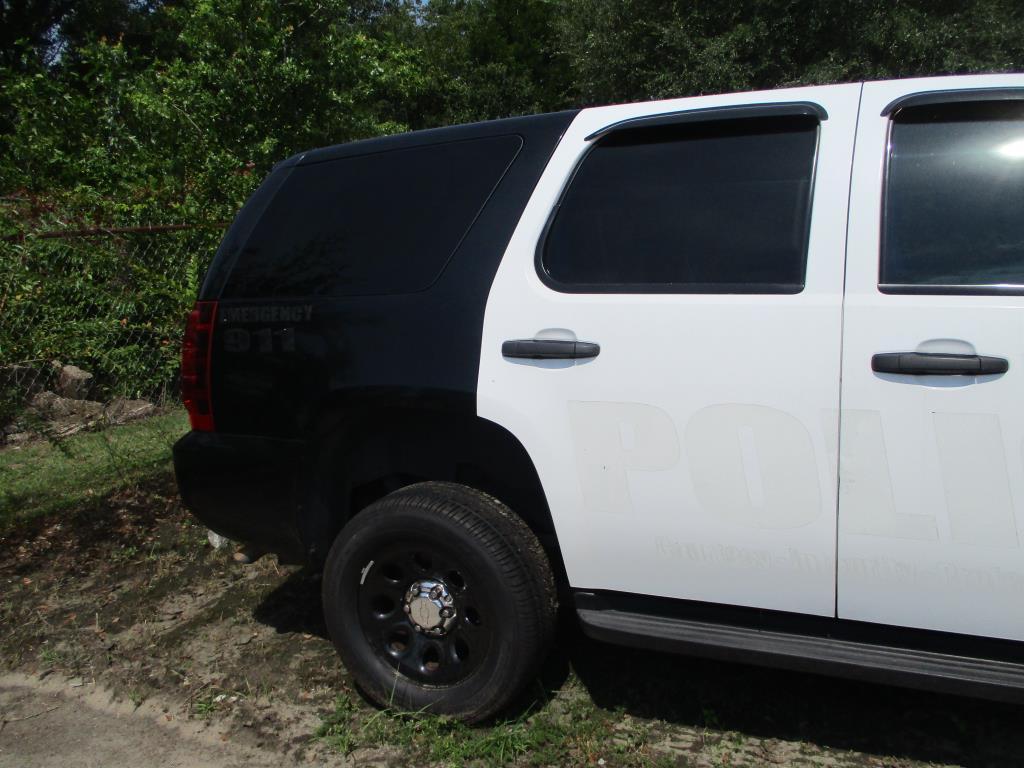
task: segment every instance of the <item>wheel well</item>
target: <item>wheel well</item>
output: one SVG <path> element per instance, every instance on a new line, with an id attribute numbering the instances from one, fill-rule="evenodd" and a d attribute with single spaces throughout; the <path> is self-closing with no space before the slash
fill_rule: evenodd
<path id="1" fill-rule="evenodd" d="M 548 551 L 556 574 L 564 572 L 551 514 L 533 462 L 516 437 L 499 425 L 470 414 L 399 408 L 362 410 L 336 422 L 340 425 L 320 444 L 313 482 L 306 486 L 313 489 L 299 521 L 313 560 L 322 560 L 334 538 L 347 521 L 380 498 L 401 487 L 425 480 L 448 480 L 481 490 L 504 502 L 525 521 Z"/>

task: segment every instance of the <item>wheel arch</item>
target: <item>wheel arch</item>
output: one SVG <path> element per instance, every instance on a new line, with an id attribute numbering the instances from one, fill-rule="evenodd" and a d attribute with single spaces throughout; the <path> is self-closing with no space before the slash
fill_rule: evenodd
<path id="1" fill-rule="evenodd" d="M 299 506 L 299 527 L 312 561 L 320 562 L 345 523 L 378 499 L 399 488 L 426 480 L 456 482 L 490 494 L 507 505 L 526 522 L 547 550 L 557 579 L 565 575 L 551 512 L 534 463 L 522 443 L 503 426 L 463 410 L 392 406 L 349 408 L 322 422 L 331 425 L 317 442 L 309 462 L 307 490 Z"/>

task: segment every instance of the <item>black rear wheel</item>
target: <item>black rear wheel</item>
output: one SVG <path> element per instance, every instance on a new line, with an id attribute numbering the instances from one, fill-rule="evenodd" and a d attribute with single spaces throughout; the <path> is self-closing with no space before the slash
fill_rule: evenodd
<path id="1" fill-rule="evenodd" d="M 537 539 L 524 522 L 496 499 L 462 485 L 430 482 L 405 487 L 370 506 L 347 524 L 330 551 L 325 570 L 323 598 L 326 620 L 334 644 L 356 682 L 379 705 L 448 714 L 474 722 L 491 717 L 508 704 L 537 673 L 553 629 L 555 612 L 555 591 L 549 563 Z"/>

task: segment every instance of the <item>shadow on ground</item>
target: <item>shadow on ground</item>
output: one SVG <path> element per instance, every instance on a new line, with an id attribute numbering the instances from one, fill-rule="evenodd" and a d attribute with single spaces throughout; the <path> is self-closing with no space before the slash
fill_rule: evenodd
<path id="1" fill-rule="evenodd" d="M 538 707 L 565 683 L 571 669 L 599 707 L 690 729 L 739 732 L 755 738 L 810 742 L 822 747 L 928 762 L 950 763 L 973 767 L 1024 765 L 1024 707 L 818 676 L 632 649 L 600 643 L 585 637 L 570 613 L 562 613 L 555 648 L 545 664 L 540 686 L 509 715 Z M 320 601 L 319 577 L 301 570 L 287 579 L 255 608 L 255 619 L 283 633 L 308 633 L 327 639 Z"/>
<path id="2" fill-rule="evenodd" d="M 566 649 L 573 669 L 600 708 L 620 709 L 637 717 L 659 719 L 673 724 L 740 732 L 760 738 L 805 741 L 830 748 L 924 761 L 976 766 L 1024 765 L 1024 707 L 812 675 L 622 648 L 586 639 L 573 621 L 565 620 L 560 637 L 560 648 Z"/>
<path id="3" fill-rule="evenodd" d="M 304 568 L 293 573 L 270 593 L 254 608 L 253 615 L 257 621 L 273 628 L 279 633 L 289 633 L 310 634 L 329 641 L 321 604 L 320 577 Z"/>

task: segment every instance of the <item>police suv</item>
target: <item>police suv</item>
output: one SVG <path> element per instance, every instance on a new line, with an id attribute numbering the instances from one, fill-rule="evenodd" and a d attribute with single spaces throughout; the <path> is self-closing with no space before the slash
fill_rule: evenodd
<path id="1" fill-rule="evenodd" d="M 323 569 L 323 604 L 330 635 L 356 682 L 377 702 L 480 720 L 495 715 L 535 677 L 552 633 L 559 593 L 590 636 L 605 641 L 1011 700 L 1024 699 L 1024 75 L 992 75 L 859 83 L 609 106 L 410 133 L 305 152 L 278 165 L 239 213 L 215 257 L 190 318 L 183 350 L 183 392 L 193 428 L 173 449 L 178 480 L 186 505 L 211 529 L 250 546 Z"/>

